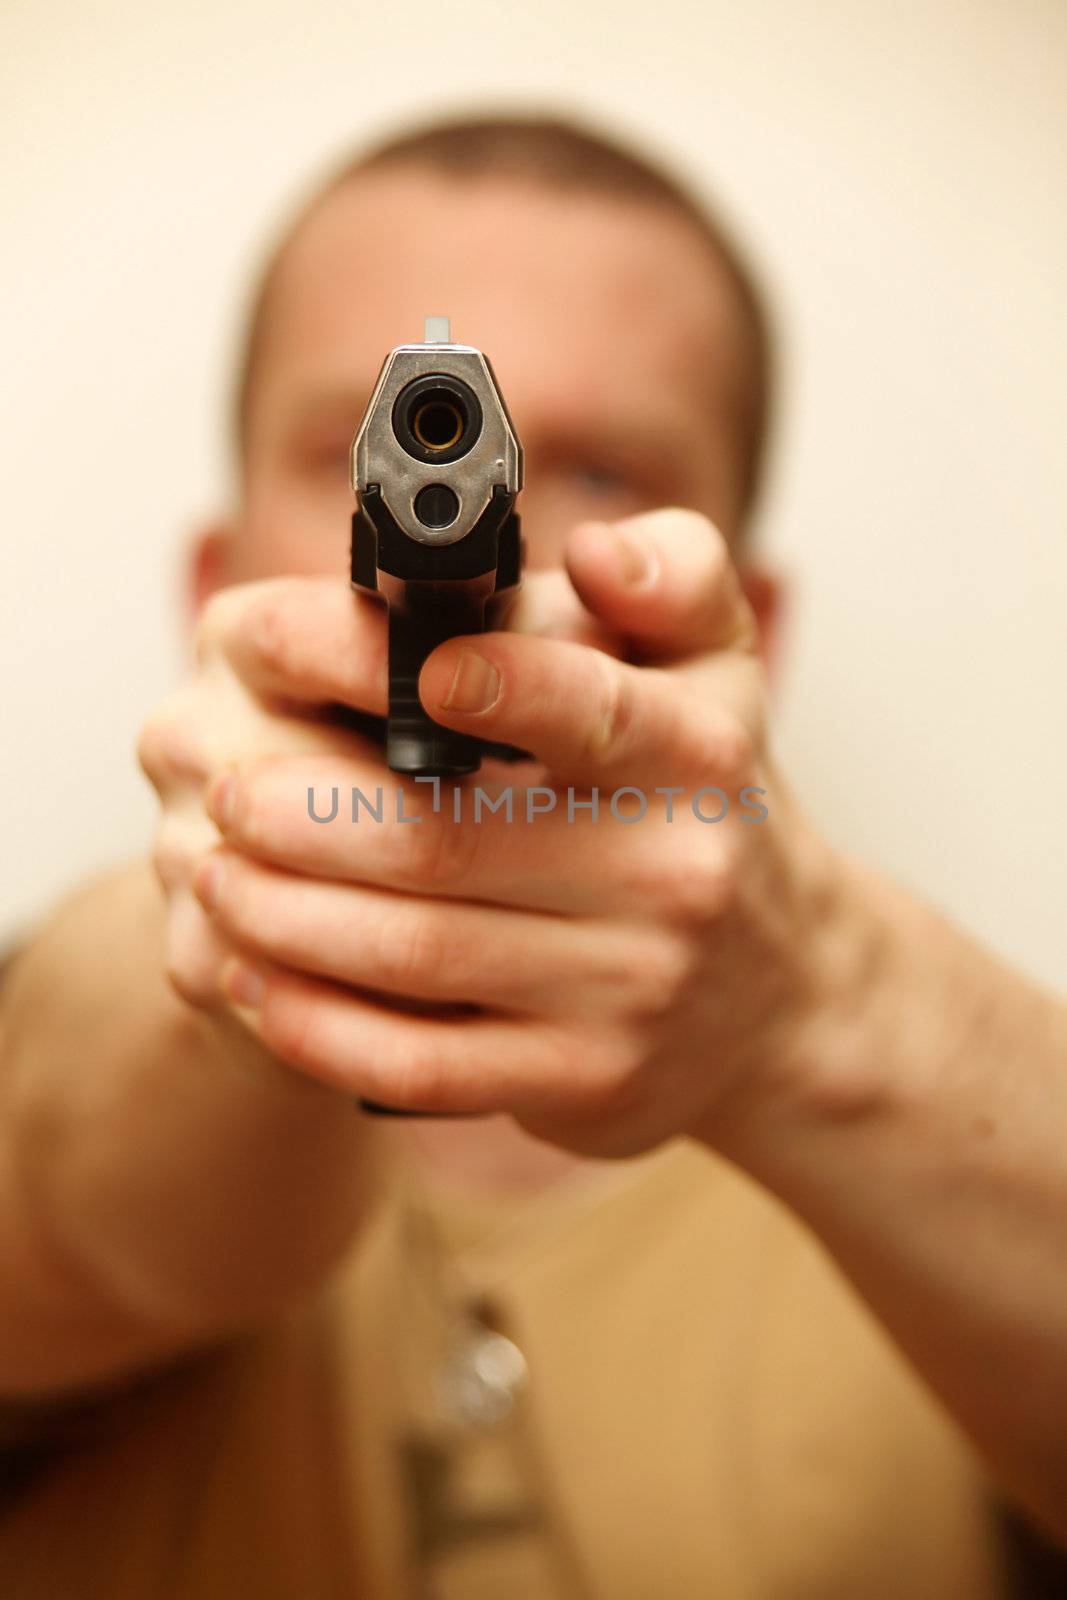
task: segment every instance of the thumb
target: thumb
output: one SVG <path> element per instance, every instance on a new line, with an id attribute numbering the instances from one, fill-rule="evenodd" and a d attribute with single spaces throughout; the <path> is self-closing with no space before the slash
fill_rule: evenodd
<path id="1" fill-rule="evenodd" d="M 507 601 L 494 621 L 494 627 L 524 634 L 587 644 L 620 658 L 624 655 L 622 636 L 583 605 L 566 573 L 560 569 L 533 572 L 525 576 L 521 585 Z"/>

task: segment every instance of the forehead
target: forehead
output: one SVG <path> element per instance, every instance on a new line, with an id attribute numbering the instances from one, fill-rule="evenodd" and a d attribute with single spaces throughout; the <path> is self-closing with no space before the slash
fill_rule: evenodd
<path id="1" fill-rule="evenodd" d="M 315 390 L 369 389 L 389 347 L 421 338 L 426 314 L 450 315 L 454 339 L 486 349 L 507 394 L 524 407 L 593 404 L 608 393 L 631 403 L 707 407 L 718 393 L 728 403 L 741 363 L 736 302 L 725 272 L 694 228 L 684 218 L 649 203 L 501 178 L 455 180 L 415 170 L 361 175 L 319 203 L 286 246 L 275 274 L 261 329 L 258 383 L 280 404 Z"/>

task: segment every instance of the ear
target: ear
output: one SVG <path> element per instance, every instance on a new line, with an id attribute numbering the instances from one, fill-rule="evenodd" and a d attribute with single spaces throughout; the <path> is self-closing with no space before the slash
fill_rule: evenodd
<path id="1" fill-rule="evenodd" d="M 191 629 L 208 597 L 235 580 L 235 529 L 228 520 L 219 519 L 201 526 L 192 536 L 186 558 L 185 583 L 185 607 L 187 623 Z"/>
<path id="2" fill-rule="evenodd" d="M 759 652 L 764 662 L 772 686 L 777 683 L 780 664 L 788 597 L 786 584 L 781 575 L 768 568 L 756 565 L 746 565 L 739 570 L 743 589 L 753 611 L 758 629 Z"/>

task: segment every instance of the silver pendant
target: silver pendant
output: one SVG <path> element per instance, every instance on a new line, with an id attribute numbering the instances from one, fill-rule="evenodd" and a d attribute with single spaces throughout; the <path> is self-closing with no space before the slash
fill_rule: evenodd
<path id="1" fill-rule="evenodd" d="M 515 1342 L 471 1319 L 458 1334 L 438 1373 L 438 1398 L 448 1420 L 467 1429 L 491 1431 L 506 1425 L 513 1415 L 518 1397 L 528 1380 L 528 1367 L 523 1354 Z"/>

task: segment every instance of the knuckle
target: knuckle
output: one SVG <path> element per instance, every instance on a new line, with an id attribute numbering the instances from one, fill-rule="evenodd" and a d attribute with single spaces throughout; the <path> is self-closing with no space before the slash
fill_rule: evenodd
<path id="1" fill-rule="evenodd" d="M 664 537 L 668 542 L 691 548 L 702 543 L 712 561 L 724 560 L 728 564 L 729 558 L 725 539 L 718 528 L 707 515 L 690 507 L 671 506 L 650 513 L 650 530 Z"/>
<path id="2" fill-rule="evenodd" d="M 194 632 L 194 658 L 198 665 L 203 665 L 206 660 L 223 649 L 230 635 L 235 617 L 240 608 L 238 597 L 228 589 L 216 592 L 207 599 L 201 609 Z"/>
<path id="3" fill-rule="evenodd" d="M 579 1087 L 575 1109 L 583 1116 L 605 1126 L 627 1118 L 638 1104 L 642 1091 L 639 1069 L 640 1053 L 632 1046 L 619 1038 L 583 1048 L 575 1064 L 575 1082 Z"/>
<path id="4" fill-rule="evenodd" d="M 585 754 L 594 760 L 609 761 L 617 759 L 626 749 L 630 741 L 636 718 L 636 687 L 634 678 L 606 658 L 597 658 L 601 679 L 601 688 L 594 698 L 596 713 L 587 733 Z"/>
<path id="5" fill-rule="evenodd" d="M 286 675 L 293 665 L 299 633 L 291 594 L 288 588 L 270 585 L 251 607 L 247 622 L 247 641 L 250 650 L 263 668 L 273 675 Z"/>
<path id="6" fill-rule="evenodd" d="M 433 1111 L 443 1107 L 447 1101 L 448 1075 L 440 1054 L 418 1040 L 408 1040 L 397 1052 L 389 1066 L 388 1095 L 391 1102 L 402 1109 Z"/>
<path id="7" fill-rule="evenodd" d="M 269 849 L 274 835 L 274 814 L 271 785 L 266 781 L 265 762 L 245 761 L 236 770 L 232 815 L 227 832 L 253 853 Z"/>
<path id="8" fill-rule="evenodd" d="M 186 973 L 177 957 L 167 957 L 164 968 L 164 976 L 169 986 L 179 999 L 189 1004 L 197 1004 L 198 995 L 190 976 Z"/>
<path id="9" fill-rule="evenodd" d="M 669 936 L 656 939 L 642 954 L 630 995 L 631 1014 L 647 1017 L 659 1016 L 672 1009 L 689 989 L 694 979 L 697 962 L 692 944 L 684 938 Z"/>
<path id="10" fill-rule="evenodd" d="M 675 546 L 682 571 L 688 574 L 693 583 L 692 600 L 709 612 L 712 618 L 726 623 L 740 604 L 741 593 L 734 562 L 727 540 L 719 528 L 704 514 L 689 508 L 673 508 L 665 513 L 661 531 L 665 546 Z"/>
<path id="11" fill-rule="evenodd" d="M 205 774 L 205 760 L 195 714 L 187 691 L 179 690 L 166 698 L 150 715 L 140 729 L 136 745 L 136 753 L 139 764 L 151 783 L 160 791 L 179 779 L 201 780 Z"/>
<path id="12" fill-rule="evenodd" d="M 199 1009 L 204 1009 L 214 997 L 213 989 L 210 993 L 197 975 L 190 972 L 183 966 L 179 958 L 167 959 L 164 970 L 165 978 L 170 988 L 180 1000 Z"/>
<path id="13" fill-rule="evenodd" d="M 716 921 L 724 914 L 733 897 L 734 877 L 731 864 L 719 850 L 696 849 L 663 867 L 659 889 L 659 902 L 668 922 L 685 928 L 704 927 Z"/>
<path id="14" fill-rule="evenodd" d="M 644 1096 L 644 1086 L 639 1072 L 633 1068 L 623 1070 L 617 1066 L 614 1074 L 605 1077 L 595 1088 L 595 1103 L 591 1108 L 600 1122 L 607 1126 L 629 1120 L 642 1103 Z"/>
<path id="15" fill-rule="evenodd" d="M 414 914 L 406 907 L 388 915 L 378 927 L 376 961 L 380 978 L 389 986 L 403 991 L 409 988 L 421 991 L 431 977 L 439 982 L 449 960 L 449 945 L 444 926 L 427 908 L 421 908 Z"/>
<path id="16" fill-rule="evenodd" d="M 260 1015 L 260 1031 L 263 1042 L 269 1050 L 299 1070 L 315 1071 L 335 1065 L 329 1039 L 324 1027 L 321 1009 L 306 997 L 273 993 L 268 990 Z"/>
<path id="17" fill-rule="evenodd" d="M 153 848 L 153 862 L 158 876 L 164 888 L 169 891 L 184 883 L 189 876 L 192 860 L 192 849 L 187 829 L 177 816 L 166 816 L 157 828 Z"/>
<path id="18" fill-rule="evenodd" d="M 173 896 L 169 910 L 164 967 L 165 975 L 172 989 L 186 1002 L 202 1008 L 209 1008 L 217 1003 L 218 948 L 203 913 L 185 891 Z"/>
<path id="19" fill-rule="evenodd" d="M 259 886 L 255 869 L 241 862 L 234 856 L 229 856 L 220 880 L 217 899 L 213 913 L 223 926 L 240 939 L 252 939 L 263 945 L 275 942 L 279 930 L 277 916 L 269 913 Z"/>
<path id="20" fill-rule="evenodd" d="M 453 886 L 465 877 L 472 868 L 478 847 L 478 833 L 476 829 L 450 822 L 443 814 L 424 814 L 419 823 L 395 824 L 389 830 L 392 858 L 390 864 L 402 887 L 443 890 Z"/>
<path id="21" fill-rule="evenodd" d="M 158 787 L 164 776 L 166 769 L 163 727 L 159 712 L 152 715 L 141 727 L 136 744 L 136 756 L 141 769 L 152 783 Z"/>

